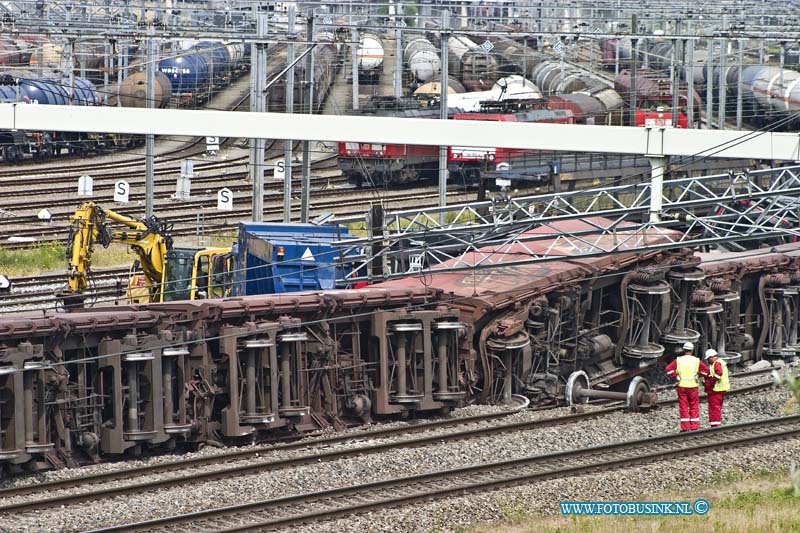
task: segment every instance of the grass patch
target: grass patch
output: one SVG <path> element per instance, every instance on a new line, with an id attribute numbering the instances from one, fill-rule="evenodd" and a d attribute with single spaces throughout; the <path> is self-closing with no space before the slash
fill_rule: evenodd
<path id="1" fill-rule="evenodd" d="M 54 244 L 39 244 L 23 250 L 12 250 L 0 249 L 0 274 L 12 277 L 29 276 L 65 268 L 66 262 L 65 249 L 62 245 Z"/>
<path id="2" fill-rule="evenodd" d="M 763 472 L 747 477 L 732 471 L 715 476 L 714 483 L 708 487 L 690 491 L 675 491 L 649 497 L 646 501 L 693 501 L 699 498 L 707 499 L 710 503 L 710 511 L 704 516 L 620 516 L 586 517 L 546 516 L 527 514 L 519 503 L 504 504 L 501 508 L 504 521 L 503 525 L 483 525 L 469 530 L 478 533 L 526 533 L 530 532 L 563 533 L 602 533 L 610 531 L 665 532 L 680 531 L 742 533 L 758 532 L 800 532 L 800 499 L 791 487 L 788 470 L 784 469 L 779 471 Z"/>
<path id="3" fill-rule="evenodd" d="M 67 270 L 66 246 L 58 243 L 41 243 L 22 250 L 8 250 L 0 248 L 0 274 L 13 278 L 55 273 Z M 97 245 L 92 256 L 92 269 L 127 267 L 139 258 L 137 254 L 133 253 L 127 245 L 113 244 L 107 248 Z M 230 247 L 235 242 L 237 235 L 235 231 L 206 234 L 207 241 L 211 247 Z M 175 241 L 175 247 L 197 247 L 197 239 L 193 237 L 183 237 Z"/>
<path id="4" fill-rule="evenodd" d="M 0 273 L 9 277 L 23 277 L 54 273 L 67 270 L 66 250 L 65 246 L 58 244 L 43 244 L 22 250 L 6 250 L 0 249 Z M 139 257 L 130 251 L 128 246 L 118 245 L 112 245 L 106 249 L 100 247 L 92 254 L 92 268 L 95 269 L 129 266 Z"/>

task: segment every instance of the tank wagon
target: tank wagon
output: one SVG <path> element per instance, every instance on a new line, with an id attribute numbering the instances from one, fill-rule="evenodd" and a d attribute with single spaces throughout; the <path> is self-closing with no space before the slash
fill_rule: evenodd
<path id="1" fill-rule="evenodd" d="M 223 44 L 201 41 L 190 48 L 180 55 L 161 60 L 157 69 L 170 80 L 172 94 L 178 104 L 196 106 L 208 100 L 212 96 L 214 89 L 228 85 L 232 79 L 249 67 L 246 57 L 244 44 Z"/>
<path id="2" fill-rule="evenodd" d="M 403 57 L 407 66 L 412 86 L 421 85 L 431 81 L 440 74 L 441 63 L 438 51 L 429 40 L 421 36 L 410 39 L 404 48 Z"/>
<path id="3" fill-rule="evenodd" d="M 748 66 L 743 69 L 741 81 L 745 116 L 752 117 L 760 124 L 765 125 L 781 119 L 789 118 L 800 109 L 800 88 L 797 84 L 800 80 L 800 74 L 796 71 L 773 66 Z M 799 123 L 794 119 L 784 125 L 784 129 L 794 127 Z M 728 83 L 730 88 L 735 88 L 735 84 Z M 734 83 L 736 76 L 739 72 L 734 72 Z"/>
<path id="4" fill-rule="evenodd" d="M 74 78 L 72 86 L 69 79 L 54 78 L 50 79 L 16 78 L 5 76 L 0 79 L 0 101 L 45 105 L 85 105 L 92 106 L 101 104 L 101 99 L 92 83 L 88 79 Z M 0 157 L 4 163 L 16 163 L 22 161 L 27 153 L 36 159 L 45 159 L 58 154 L 64 149 L 71 153 L 82 154 L 98 144 L 110 139 L 109 135 L 72 132 L 33 132 L 10 130 L 0 130 Z"/>
<path id="5" fill-rule="evenodd" d="M 365 83 L 377 83 L 383 70 L 384 54 L 384 49 L 383 42 L 380 36 L 371 32 L 364 32 L 360 34 L 360 40 L 357 52 L 359 76 L 359 81 Z"/>
<path id="6" fill-rule="evenodd" d="M 448 40 L 448 63 L 449 73 L 461 80 L 467 91 L 478 91 L 488 89 L 501 77 L 497 57 L 481 48 L 465 36 L 451 36 Z"/>
<path id="7" fill-rule="evenodd" d="M 147 107 L 147 103 L 146 72 L 135 72 L 125 78 L 117 91 L 119 100 L 122 106 L 127 107 Z M 168 77 L 161 71 L 155 73 L 154 108 L 168 108 L 170 103 L 172 94 L 172 85 Z"/>
<path id="8" fill-rule="evenodd" d="M 602 79 L 595 75 L 588 73 L 570 65 L 561 65 L 559 61 L 545 60 L 532 65 L 531 69 L 530 78 L 542 91 L 544 95 L 571 93 L 597 87 L 606 87 L 607 85 Z"/>
<path id="9" fill-rule="evenodd" d="M 629 38 L 623 38 L 621 39 L 601 39 L 599 42 L 601 57 L 603 68 L 614 71 L 618 64 L 619 69 L 627 69 L 631 68 L 631 62 L 632 56 L 631 49 L 631 42 Z"/>

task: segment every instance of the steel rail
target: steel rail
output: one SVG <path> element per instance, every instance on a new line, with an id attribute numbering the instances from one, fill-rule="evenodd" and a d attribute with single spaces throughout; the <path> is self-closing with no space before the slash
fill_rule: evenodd
<path id="1" fill-rule="evenodd" d="M 130 479 L 160 473 L 254 458 L 266 453 L 288 451 L 312 447 L 324 448 L 331 445 L 366 439 L 383 438 L 400 435 L 416 433 L 454 426 L 458 426 L 504 418 L 521 410 L 517 409 L 503 412 L 440 420 L 428 421 L 406 427 L 377 429 L 355 434 L 337 435 L 309 441 L 305 439 L 295 442 L 227 452 L 211 456 L 195 458 L 98 473 L 78 478 L 59 480 L 4 489 L 0 489 L 0 499 L 35 493 L 47 493 L 68 488 L 92 485 L 124 479 Z M 4 506 L 0 506 L 0 512 L 5 512 Z"/>
<path id="2" fill-rule="evenodd" d="M 370 510 L 399 506 L 418 501 L 436 499 L 474 492 L 479 492 L 539 481 L 581 475 L 669 459 L 714 449 L 738 447 L 800 436 L 800 414 L 784 418 L 757 421 L 694 432 L 667 435 L 483 464 L 313 492 L 206 510 L 175 516 L 97 529 L 92 532 L 169 530 L 176 527 L 183 531 L 223 531 L 227 532 L 260 531 L 341 517 Z M 241 519 L 243 524 L 235 524 L 236 519 Z"/>
<path id="3" fill-rule="evenodd" d="M 226 478 L 308 464 L 379 453 L 395 449 L 416 447 L 487 436 L 563 425 L 603 417 L 623 410 L 625 406 L 613 406 L 596 410 L 556 417 L 462 430 L 444 434 L 429 435 L 407 440 L 379 443 L 366 446 L 304 454 L 297 457 L 240 465 L 218 470 L 184 474 L 180 476 L 74 494 L 68 494 L 40 499 L 32 499 L 12 504 L 0 505 L 0 513 L 20 512 L 73 504 L 89 500 L 93 501 L 118 495 L 139 493 L 156 489 Z M 238 451 L 207 457 L 92 475 L 87 477 L 26 486 L 0 490 L 0 498 L 37 493 L 51 493 L 56 490 L 142 476 L 161 472 L 250 459 L 266 452 L 302 448 L 312 445 L 316 448 L 368 438 L 386 437 L 475 422 L 498 417 L 491 415 L 479 415 L 474 418 L 425 423 L 411 428 L 391 428 L 355 435 L 341 435 L 308 443 L 303 441 L 277 447 Z M 737 395 L 760 391 L 773 385 L 768 383 L 733 390 L 728 394 Z M 677 403 L 676 399 L 664 401 L 663 406 Z"/>

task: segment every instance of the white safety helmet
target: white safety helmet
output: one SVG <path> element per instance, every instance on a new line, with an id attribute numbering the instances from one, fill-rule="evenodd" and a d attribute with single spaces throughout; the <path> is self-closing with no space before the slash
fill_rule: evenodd
<path id="1" fill-rule="evenodd" d="M 683 344 L 683 350 L 686 351 L 693 351 L 694 349 L 694 344 L 691 342 L 688 341 Z"/>
<path id="2" fill-rule="evenodd" d="M 704 358 L 706 360 L 710 359 L 711 357 L 718 356 L 718 352 L 714 349 L 712 348 L 708 348 L 705 353 Z"/>

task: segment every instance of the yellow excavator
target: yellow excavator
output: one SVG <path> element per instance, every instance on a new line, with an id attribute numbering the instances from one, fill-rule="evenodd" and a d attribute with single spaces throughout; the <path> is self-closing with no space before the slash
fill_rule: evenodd
<path id="1" fill-rule="evenodd" d="M 99 244 L 106 248 L 114 243 L 128 245 L 138 257 L 138 265 L 134 264 L 126 291 L 126 298 L 129 303 L 163 302 L 221 297 L 227 295 L 232 285 L 231 265 L 232 261 L 231 248 L 173 248 L 172 224 L 164 222 L 154 216 L 140 220 L 133 219 L 104 208 L 92 202 L 85 202 L 70 217 L 70 229 L 66 256 L 68 263 L 67 286 L 57 294 L 66 308 L 83 306 L 85 294 L 91 283 L 91 261 L 95 246 Z M 118 223 L 123 228 L 113 229 L 112 223 Z"/>

